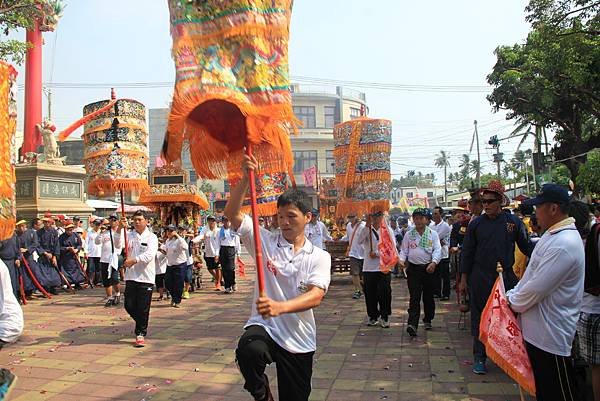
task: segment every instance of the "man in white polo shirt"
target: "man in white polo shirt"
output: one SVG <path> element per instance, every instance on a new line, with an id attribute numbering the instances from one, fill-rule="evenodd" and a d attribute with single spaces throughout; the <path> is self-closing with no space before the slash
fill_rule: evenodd
<path id="1" fill-rule="evenodd" d="M 346 234 L 340 241 L 348 241 L 348 248 L 346 253 L 349 257 L 350 263 L 350 271 L 354 288 L 353 299 L 359 299 L 363 290 L 362 283 L 362 276 L 364 257 L 364 252 L 362 244 L 357 240 L 358 234 L 365 225 L 357 216 L 353 211 L 348 217 L 349 221 L 346 227 Z"/>
<path id="2" fill-rule="evenodd" d="M 134 229 L 127 232 L 127 246 L 126 253 L 127 257 L 124 262 L 126 287 L 125 292 L 125 309 L 135 322 L 136 347 L 145 347 L 145 338 L 147 331 L 153 288 L 155 280 L 155 257 L 158 250 L 158 237 L 147 228 L 148 222 L 146 215 L 143 211 L 137 210 L 132 217 Z M 127 219 L 123 218 L 120 225 L 120 229 L 127 229 Z"/>
<path id="3" fill-rule="evenodd" d="M 278 221 L 282 233 L 274 234 L 260 227 L 264 265 L 265 294 L 260 294 L 255 284 L 255 301 L 250 318 L 245 326 L 245 332 L 239 341 L 236 356 L 240 370 L 245 380 L 244 388 L 250 392 L 255 400 L 273 400 L 265 370 L 267 364 L 275 362 L 277 367 L 279 399 L 287 401 L 307 401 L 310 397 L 313 357 L 316 347 L 316 326 L 312 309 L 320 305 L 329 285 L 331 264 L 330 255 L 313 244 L 305 236 L 305 227 L 311 219 L 310 200 L 304 192 L 296 190 L 288 190 L 277 199 Z M 244 175 L 239 184 L 232 190 L 224 213 L 240 236 L 249 253 L 254 255 L 254 236 L 251 218 L 240 211 L 249 186 L 247 169 L 257 169 L 256 159 L 246 156 L 242 167 Z"/>
<path id="4" fill-rule="evenodd" d="M 524 275 L 515 287 L 506 293 L 510 308 L 518 313 L 524 340 L 531 363 L 536 386 L 536 396 L 538 401 L 570 401 L 579 400 L 571 356 L 571 349 L 581 308 L 584 285 L 584 270 L 585 260 L 583 243 L 574 223 L 575 219 L 569 217 L 569 196 L 567 190 L 556 184 L 545 184 L 536 198 L 524 201 L 525 205 L 535 205 L 538 222 L 545 232 L 536 244 Z"/>

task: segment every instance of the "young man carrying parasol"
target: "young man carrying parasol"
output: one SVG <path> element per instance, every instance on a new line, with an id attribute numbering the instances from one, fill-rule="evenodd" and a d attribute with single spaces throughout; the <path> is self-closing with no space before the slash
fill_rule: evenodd
<path id="1" fill-rule="evenodd" d="M 305 228 L 312 216 L 309 199 L 303 191 L 288 190 L 278 198 L 277 205 L 280 233 L 272 233 L 261 227 L 262 250 L 266 269 L 264 276 L 264 293 L 260 293 L 255 285 L 255 303 L 236 351 L 237 362 L 245 380 L 244 388 L 250 392 L 255 400 L 273 400 L 265 371 L 266 365 L 275 362 L 277 367 L 280 400 L 293 401 L 307 401 L 310 395 L 313 358 L 316 347 L 316 327 L 312 309 L 320 305 L 330 283 L 330 255 L 313 245 L 305 236 Z M 246 156 L 242 165 L 244 175 L 239 183 L 232 191 L 224 212 L 250 253 L 254 256 L 254 236 L 251 218 L 240 211 L 249 186 L 248 169 L 257 170 L 256 158 Z"/>

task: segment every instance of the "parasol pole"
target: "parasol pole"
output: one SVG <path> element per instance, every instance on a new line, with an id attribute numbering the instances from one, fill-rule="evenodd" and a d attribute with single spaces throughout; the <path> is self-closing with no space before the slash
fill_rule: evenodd
<path id="1" fill-rule="evenodd" d="M 125 258 L 127 258 L 128 250 L 127 229 L 127 227 L 124 227 L 123 231 L 124 243 L 124 252 Z M 125 217 L 124 204 L 124 191 L 122 188 L 120 191 L 120 200 L 121 206 L 122 218 Z"/>
<path id="2" fill-rule="evenodd" d="M 258 218 L 256 190 L 255 177 L 255 171 L 252 169 L 248 169 L 248 174 L 250 193 L 251 209 L 254 237 L 254 245 L 256 264 L 256 268 L 259 296 L 264 297 L 265 296 L 264 281 L 262 246 L 260 234 L 260 228 Z M 252 145 L 248 142 L 246 149 L 246 153 L 250 158 L 252 155 Z"/>

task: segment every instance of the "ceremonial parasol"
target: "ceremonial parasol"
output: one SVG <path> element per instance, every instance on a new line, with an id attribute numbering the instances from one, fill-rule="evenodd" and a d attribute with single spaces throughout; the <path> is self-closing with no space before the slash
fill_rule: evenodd
<path id="1" fill-rule="evenodd" d="M 220 178 L 234 180 L 241 178 L 240 166 L 244 155 L 254 155 L 260 164 L 260 174 L 288 174 L 293 166 L 289 129 L 296 124 L 291 104 L 291 93 L 289 89 L 288 52 L 289 26 L 293 0 L 245 1 L 243 7 L 235 0 L 195 2 L 191 1 L 169 0 L 170 17 L 176 75 L 174 95 L 163 150 L 164 158 L 170 162 L 179 161 L 184 143 L 189 146 L 192 162 L 199 177 L 211 179 Z M 259 292 L 264 292 L 261 245 L 258 221 L 259 213 L 272 212 L 273 201 L 258 205 L 255 171 L 249 171 L 250 204 L 253 221 Z"/>
<path id="2" fill-rule="evenodd" d="M 85 105 L 83 112 L 84 116 L 94 115 L 92 119 L 87 118 L 84 129 L 84 160 L 86 171 L 88 175 L 88 193 L 95 196 L 102 197 L 120 192 L 121 214 L 125 215 L 124 191 L 146 192 L 149 188 L 147 175 L 148 161 L 148 136 L 146 126 L 146 110 L 144 105 L 134 100 L 128 99 L 117 99 L 113 89 L 110 100 L 105 100 Z M 127 239 L 125 235 L 125 250 L 127 250 Z"/>
<path id="3" fill-rule="evenodd" d="M 16 179 L 14 169 L 15 155 L 14 136 L 16 129 L 16 98 L 13 85 L 16 79 L 17 73 L 13 66 L 0 60 L 0 141 L 3 145 L 0 151 L 0 240 L 4 240 L 11 237 L 14 231 L 16 219 L 15 188 Z"/>

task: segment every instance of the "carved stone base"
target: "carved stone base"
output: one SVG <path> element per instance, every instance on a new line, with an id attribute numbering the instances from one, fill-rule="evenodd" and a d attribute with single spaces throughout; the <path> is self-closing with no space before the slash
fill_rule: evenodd
<path id="1" fill-rule="evenodd" d="M 18 218 L 30 219 L 34 217 L 39 217 L 48 211 L 54 214 L 62 214 L 70 216 L 79 216 L 87 223 L 87 217 L 95 211 L 85 203 L 86 197 L 85 190 L 86 186 L 85 182 L 86 174 L 84 169 L 73 166 L 54 165 L 45 163 L 37 163 L 35 164 L 19 164 L 15 166 L 16 180 L 16 201 Z"/>

